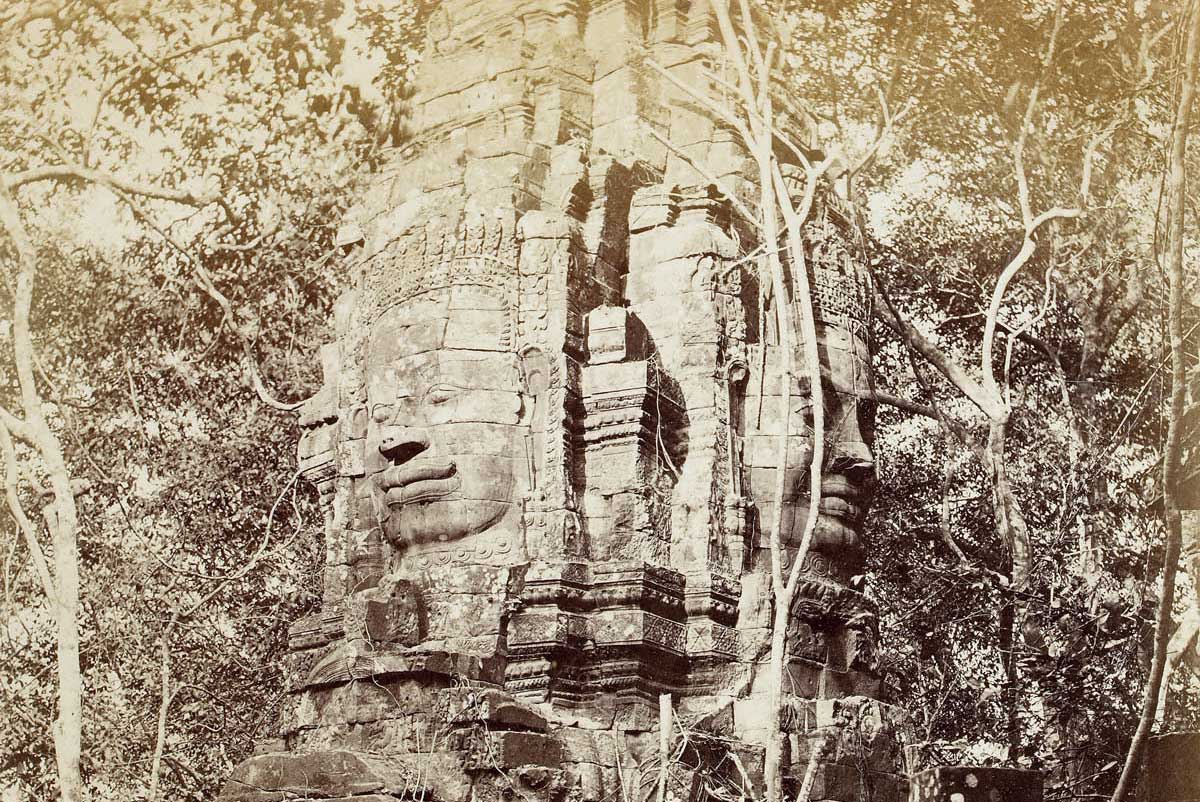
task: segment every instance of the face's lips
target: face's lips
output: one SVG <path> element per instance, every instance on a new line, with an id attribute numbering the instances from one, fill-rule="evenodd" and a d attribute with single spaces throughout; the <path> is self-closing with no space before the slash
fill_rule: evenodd
<path id="1" fill-rule="evenodd" d="M 868 497 L 868 491 L 861 486 L 852 482 L 844 474 L 829 474 L 822 478 L 820 511 L 823 515 L 849 523 L 858 522 L 862 518 L 865 506 L 864 499 Z"/>
<path id="2" fill-rule="evenodd" d="M 388 507 L 396 507 L 411 503 L 436 499 L 449 495 L 459 488 L 460 482 L 456 476 L 451 478 L 419 481 L 402 487 L 391 488 L 386 493 L 385 500 Z"/>
<path id="3" fill-rule="evenodd" d="M 821 489 L 823 495 L 846 498 L 857 498 L 863 494 L 863 488 L 857 484 L 851 482 L 849 478 L 843 474 L 837 473 L 823 475 Z"/>
<path id="4" fill-rule="evenodd" d="M 860 514 L 860 508 L 846 499 L 837 496 L 827 495 L 823 492 L 819 510 L 824 515 L 844 520 L 856 520 Z"/>
<path id="5" fill-rule="evenodd" d="M 390 507 L 447 496 L 459 488 L 460 484 L 455 462 L 447 460 L 423 460 L 418 462 L 411 462 L 385 470 L 377 479 L 377 486 L 384 491 L 386 504 Z"/>

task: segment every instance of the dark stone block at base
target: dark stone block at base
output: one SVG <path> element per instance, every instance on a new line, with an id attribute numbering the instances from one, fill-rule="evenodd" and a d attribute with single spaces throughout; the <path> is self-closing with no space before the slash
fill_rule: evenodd
<path id="1" fill-rule="evenodd" d="M 1043 802 L 1043 778 L 1040 772 L 1007 768 L 954 766 L 933 768 L 919 773 L 912 777 L 910 785 L 910 802 Z"/>
<path id="2" fill-rule="evenodd" d="M 1200 802 L 1200 732 L 1176 732 L 1153 737 L 1149 740 L 1138 795 L 1139 802 Z"/>
<path id="3" fill-rule="evenodd" d="M 240 764 L 217 798 L 223 802 L 395 802 L 400 799 L 422 799 L 433 802 L 497 802 L 513 798 L 525 802 L 564 802 L 577 777 L 565 769 L 518 762 L 531 760 L 559 764 L 562 758 L 561 747 L 543 734 L 503 731 L 485 734 L 491 741 L 475 744 L 471 751 L 440 750 L 387 757 L 344 750 L 331 750 L 297 754 L 262 753 Z"/>
<path id="4" fill-rule="evenodd" d="M 908 783 L 902 775 L 866 771 L 857 766 L 832 763 L 814 766 L 809 799 L 813 802 L 905 802 L 908 798 Z M 794 799 L 803 783 L 804 774 L 785 776 L 785 799 Z"/>
<path id="5" fill-rule="evenodd" d="M 347 750 L 333 750 L 301 755 L 282 753 L 260 754 L 238 765 L 219 797 L 226 802 L 274 802 L 285 798 L 332 797 L 374 794 L 402 784 L 403 776 L 371 759 Z"/>

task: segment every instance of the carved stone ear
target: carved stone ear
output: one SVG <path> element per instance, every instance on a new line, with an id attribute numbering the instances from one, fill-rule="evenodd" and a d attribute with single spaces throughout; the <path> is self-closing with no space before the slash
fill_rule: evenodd
<path id="1" fill-rule="evenodd" d="M 519 353 L 519 366 L 523 392 L 534 397 L 540 396 L 548 389 L 550 381 L 550 364 L 546 354 L 536 347 L 528 347 Z"/>

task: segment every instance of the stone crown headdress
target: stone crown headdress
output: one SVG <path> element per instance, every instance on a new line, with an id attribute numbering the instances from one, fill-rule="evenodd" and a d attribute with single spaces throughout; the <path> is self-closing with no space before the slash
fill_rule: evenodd
<path id="1" fill-rule="evenodd" d="M 360 307 L 361 319 L 372 321 L 389 308 L 424 293 L 464 285 L 485 287 L 499 296 L 510 313 L 515 312 L 518 293 L 518 245 L 511 226 L 504 226 L 501 221 L 481 221 L 448 230 L 441 227 L 421 227 L 391 241 L 364 261 Z"/>
<path id="2" fill-rule="evenodd" d="M 815 318 L 819 321 L 844 328 L 865 339 L 873 313 L 871 277 L 864 263 L 865 256 L 860 246 L 859 223 L 853 210 L 832 193 L 828 194 L 814 211 L 816 218 L 805 227 L 805 236 L 811 250 L 809 261 L 812 267 L 812 289 Z"/>

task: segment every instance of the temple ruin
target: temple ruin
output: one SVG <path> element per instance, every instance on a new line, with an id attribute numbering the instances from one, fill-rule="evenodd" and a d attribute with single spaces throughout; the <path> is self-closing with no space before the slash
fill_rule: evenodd
<path id="1" fill-rule="evenodd" d="M 806 381 L 794 378 L 789 420 L 779 404 L 781 359 L 770 294 L 760 283 L 763 243 L 731 207 L 726 191 L 753 202 L 752 165 L 735 136 L 651 65 L 718 99 L 725 90 L 703 76 L 724 67 L 715 21 L 703 1 L 443 0 L 432 13 L 414 101 L 413 140 L 395 153 L 345 220 L 341 237 L 352 287 L 337 306 L 336 339 L 321 352 L 325 385 L 303 408 L 298 460 L 323 501 L 327 549 L 321 610 L 291 626 L 282 732 L 237 769 L 220 797 L 226 802 L 321 798 L 350 802 L 528 800 L 746 799 L 760 797 L 771 673 L 767 660 L 772 603 L 766 535 L 782 470 L 784 556 L 794 557 L 807 509 L 811 401 Z M 876 670 L 877 612 L 862 591 L 863 527 L 875 480 L 869 294 L 857 212 L 829 186 L 822 187 L 805 233 L 826 387 L 827 444 L 819 525 L 791 614 L 784 677 L 784 785 L 789 799 L 808 777 L 811 800 L 869 801 L 954 798 L 1032 800 L 1025 777 L 973 776 L 953 798 L 932 774 L 910 784 L 905 714 L 883 700 Z M 671 712 L 670 760 L 664 771 L 659 718 L 665 695 Z M 790 432 L 787 463 L 780 466 L 780 431 Z M 797 119 L 796 141 L 812 141 Z"/>

